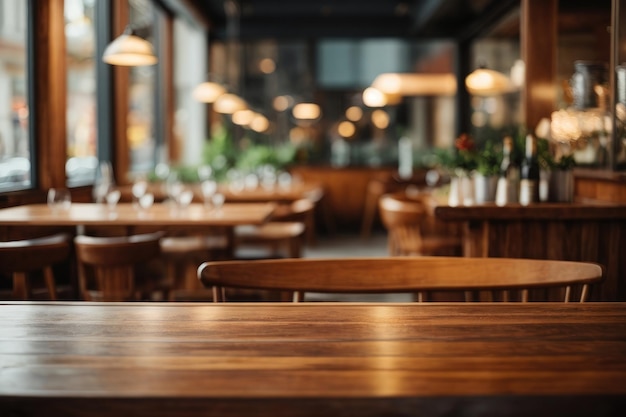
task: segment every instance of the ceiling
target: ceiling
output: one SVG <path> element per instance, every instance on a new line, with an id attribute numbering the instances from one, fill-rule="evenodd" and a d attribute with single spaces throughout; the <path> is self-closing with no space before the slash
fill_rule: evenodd
<path id="1" fill-rule="evenodd" d="M 364 38 L 368 37 L 441 38 L 468 39 L 491 27 L 519 5 L 519 0 L 314 0 L 235 0 L 236 7 L 231 10 L 224 0 L 188 0 L 210 23 L 212 38 L 225 39 L 233 34 L 242 40 L 270 38 L 277 39 L 310 39 L 334 37 Z"/>
<path id="2" fill-rule="evenodd" d="M 519 0 L 290 0 L 183 0 L 208 22 L 211 38 L 224 39 L 236 37 L 242 40 L 261 39 L 311 39 L 337 37 L 361 38 L 376 37 L 394 37 L 420 39 L 446 38 L 461 41 L 488 34 L 495 36 L 519 36 Z M 584 31 L 593 31 L 604 25 L 611 11 L 611 0 L 559 0 L 559 27 L 561 32 Z M 175 0 L 160 0 L 172 4 Z M 229 8 L 228 3 L 236 7 Z"/>

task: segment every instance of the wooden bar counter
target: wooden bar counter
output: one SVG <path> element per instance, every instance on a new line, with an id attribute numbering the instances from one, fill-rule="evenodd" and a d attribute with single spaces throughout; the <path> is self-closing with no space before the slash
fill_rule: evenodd
<path id="1" fill-rule="evenodd" d="M 469 303 L 465 304 L 261 303 L 237 304 L 133 303 L 3 303 L 0 310 L 0 416 L 135 416 L 220 416 L 377 416 L 552 416 L 584 417 L 623 416 L 626 409 L 626 303 Z"/>
<path id="2" fill-rule="evenodd" d="M 504 257 L 546 259 L 597 262 L 605 267 L 605 280 L 592 294 L 592 300 L 613 301 L 626 301 L 626 205 L 620 204 L 541 203 L 525 207 L 520 205 L 510 205 L 501 208 L 493 204 L 454 207 L 437 206 L 434 213 L 441 220 L 463 222 L 463 251 L 465 256 L 482 257 Z"/>

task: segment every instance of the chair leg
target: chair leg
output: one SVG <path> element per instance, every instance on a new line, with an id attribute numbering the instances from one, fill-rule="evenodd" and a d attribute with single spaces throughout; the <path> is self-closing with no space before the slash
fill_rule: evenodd
<path id="1" fill-rule="evenodd" d="M 372 228 L 377 211 L 377 207 L 378 195 L 368 192 L 366 198 L 361 228 L 361 238 L 366 239 L 370 237 Z"/>
<path id="2" fill-rule="evenodd" d="M 46 286 L 51 300 L 57 300 L 57 295 L 55 281 L 52 269 L 51 267 L 48 267 L 44 268 L 44 277 Z"/>
<path id="3" fill-rule="evenodd" d="M 14 298 L 22 300 L 28 300 L 29 298 L 30 290 L 28 280 L 26 273 L 22 272 L 15 272 L 13 275 L 13 294 Z"/>
<path id="4" fill-rule="evenodd" d="M 302 242 L 301 241 L 302 237 L 300 236 L 295 236 L 297 237 L 290 238 L 288 241 L 288 256 L 291 258 L 300 258 L 301 256 L 301 246 Z"/>

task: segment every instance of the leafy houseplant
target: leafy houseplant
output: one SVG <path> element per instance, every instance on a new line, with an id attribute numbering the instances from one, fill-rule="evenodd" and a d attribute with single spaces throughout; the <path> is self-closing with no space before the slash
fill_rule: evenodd
<path id="1" fill-rule="evenodd" d="M 496 176 L 499 174 L 502 157 L 501 152 L 499 152 L 491 142 L 488 142 L 483 150 L 477 154 L 477 164 L 476 171 L 480 174 L 486 177 Z"/>
<path id="2" fill-rule="evenodd" d="M 458 176 L 467 175 L 477 167 L 476 148 L 475 143 L 469 135 L 464 133 L 459 136 L 455 141 L 454 147 L 451 149 L 440 150 L 435 153 L 440 166 L 449 171 L 450 175 Z"/>
<path id="3" fill-rule="evenodd" d="M 475 201 L 478 203 L 491 202 L 495 200 L 496 189 L 502 156 L 496 149 L 491 141 L 486 143 L 485 148 L 476 154 L 477 164 L 476 172 L 473 179 L 474 183 Z"/>
<path id="4" fill-rule="evenodd" d="M 537 139 L 537 150 L 539 162 L 542 169 L 549 171 L 548 196 L 548 201 L 559 202 L 569 202 L 573 201 L 573 176 L 572 169 L 576 166 L 576 162 L 572 153 L 563 154 L 556 158 L 553 151 L 550 147 L 550 142 L 546 139 Z"/>

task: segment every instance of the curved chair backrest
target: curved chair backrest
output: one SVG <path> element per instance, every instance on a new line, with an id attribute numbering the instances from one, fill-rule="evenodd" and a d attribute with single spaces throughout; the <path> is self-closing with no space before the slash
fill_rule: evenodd
<path id="1" fill-rule="evenodd" d="M 379 210 L 382 223 L 387 230 L 388 234 L 388 247 L 390 255 L 416 255 L 421 254 L 422 246 L 422 234 L 421 229 L 426 215 L 426 211 L 422 202 L 416 200 L 400 199 L 396 195 L 386 194 L 379 198 Z"/>
<path id="2" fill-rule="evenodd" d="M 98 299 L 105 301 L 121 301 L 135 298 L 135 267 L 146 263 L 159 257 L 161 253 L 160 240 L 163 235 L 162 231 L 146 234 L 118 237 L 97 237 L 81 235 L 75 237 L 74 241 L 76 250 L 81 295 L 87 300 Z"/>
<path id="3" fill-rule="evenodd" d="M 56 290 L 52 266 L 69 259 L 71 251 L 70 238 L 68 234 L 61 233 L 39 238 L 12 241 L 0 242 L 0 272 L 13 276 L 13 297 L 20 299 L 29 299 L 31 290 L 28 280 L 27 273 L 42 270 L 48 291 L 50 299 L 56 299 Z"/>
<path id="4" fill-rule="evenodd" d="M 223 301 L 223 288 L 250 288 L 294 292 L 294 301 L 300 300 L 305 292 L 336 293 L 421 293 L 431 291 L 505 291 L 516 290 L 521 293 L 521 301 L 528 301 L 528 290 L 538 288 L 565 287 L 564 301 L 570 301 L 572 285 L 581 286 L 579 301 L 586 301 L 590 284 L 600 282 L 603 276 L 602 266 L 590 263 L 525 259 L 445 257 L 383 257 L 385 258 L 291 259 L 248 261 L 231 261 L 205 262 L 198 268 L 198 277 L 206 288 L 213 288 L 214 301 Z M 510 294 L 506 291 L 502 297 L 503 301 L 511 300 Z"/>

